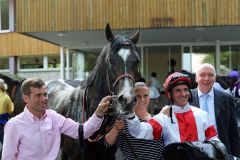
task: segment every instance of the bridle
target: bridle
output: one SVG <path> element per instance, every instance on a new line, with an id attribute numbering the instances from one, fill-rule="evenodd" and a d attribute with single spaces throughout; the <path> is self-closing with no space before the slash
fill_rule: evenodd
<path id="1" fill-rule="evenodd" d="M 117 80 L 114 80 L 111 78 L 110 67 L 107 66 L 110 66 L 110 62 L 109 58 L 104 59 L 106 60 L 105 73 L 107 79 L 107 83 L 109 95 L 113 96 L 111 97 L 116 97 L 114 98 L 114 102 L 116 102 L 118 101 L 117 97 L 118 98 L 116 94 L 117 94 L 117 90 L 116 88 L 121 80 L 126 78 L 127 80 L 128 78 L 130 82 L 131 80 L 134 85 L 135 81 L 135 80 L 131 74 L 127 73 L 123 73 L 119 75 L 116 79 Z M 116 107 L 117 103 L 113 103 L 111 107 L 110 105 L 109 109 L 111 109 L 111 111 L 105 113 L 105 115 L 110 115 L 105 117 L 113 116 L 112 120 L 110 120 L 110 122 L 105 129 L 105 133 L 101 134 L 102 133 L 97 134 L 96 138 L 93 139 L 89 138 L 88 141 L 93 142 L 99 141 L 102 138 L 112 129 L 115 121 L 118 117 L 119 115 L 116 113 L 114 113 L 114 107 Z M 121 43 L 122 42 L 120 39 L 120 42 L 116 41 L 119 39 L 117 39 L 111 43 L 111 47 L 114 44 L 118 45 L 117 47 L 113 47 L 113 49 L 110 49 L 110 51 L 108 53 L 108 57 L 112 56 L 110 55 L 109 54 L 112 52 L 120 46 L 125 45 L 130 45 L 130 42 L 126 41 L 125 43 Z M 121 44 L 116 44 L 117 42 Z"/>
<path id="2" fill-rule="evenodd" d="M 97 134 L 96 138 L 93 139 L 89 138 L 88 137 L 88 141 L 93 142 L 99 141 L 102 138 L 113 128 L 115 120 L 116 120 L 119 115 L 115 113 L 114 114 L 114 109 L 112 108 L 116 107 L 118 99 L 117 101 L 117 97 L 118 98 L 115 92 L 116 91 L 116 87 L 120 80 L 126 78 L 130 79 L 133 83 L 134 85 L 135 81 L 134 79 L 130 74 L 124 73 L 126 74 L 122 74 L 113 82 L 115 83 L 111 83 L 112 81 L 112 80 L 109 75 L 109 72 L 107 72 L 108 85 L 109 93 L 113 98 L 114 96 L 113 102 L 111 106 L 109 106 L 110 111 L 107 111 L 105 114 L 107 118 L 109 114 L 113 115 L 113 117 L 109 124 L 107 126 L 105 130 L 107 131 L 103 134 Z"/>
<path id="3" fill-rule="evenodd" d="M 109 72 L 107 72 L 108 84 L 109 93 L 115 95 L 116 93 L 116 88 L 120 80 L 126 78 L 132 81 L 134 85 L 135 81 L 132 75 L 131 75 L 127 73 L 121 74 L 121 75 L 117 77 L 117 79 L 113 82 L 110 76 L 109 77 Z"/>
<path id="4" fill-rule="evenodd" d="M 116 94 L 116 87 L 118 83 L 121 79 L 127 78 L 131 80 L 133 83 L 134 85 L 135 81 L 132 75 L 127 73 L 123 73 L 117 77 L 115 81 L 112 80 L 110 74 L 110 68 L 108 67 L 106 67 L 105 70 L 107 77 L 108 83 L 108 87 L 109 93 L 113 93 Z M 120 48 L 123 46 L 131 46 L 132 44 L 130 40 L 125 37 L 122 38 L 118 37 L 111 42 L 110 47 L 111 47 L 109 52 L 108 53 L 108 58 L 106 58 L 106 65 L 107 63 L 109 67 L 110 65 L 110 60 L 109 60 L 111 55 L 110 54 L 115 52 Z M 139 59 L 138 55 L 136 55 L 138 59 Z"/>

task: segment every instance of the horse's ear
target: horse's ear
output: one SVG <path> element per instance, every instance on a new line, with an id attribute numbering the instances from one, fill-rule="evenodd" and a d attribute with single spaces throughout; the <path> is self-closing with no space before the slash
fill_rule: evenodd
<path id="1" fill-rule="evenodd" d="M 108 22 L 105 29 L 105 31 L 107 40 L 109 41 L 107 42 L 111 42 L 114 38 L 114 35 L 113 34 L 110 26 Z"/>
<path id="2" fill-rule="evenodd" d="M 139 30 L 130 37 L 130 38 L 135 45 L 138 41 L 140 33 L 140 27 Z"/>

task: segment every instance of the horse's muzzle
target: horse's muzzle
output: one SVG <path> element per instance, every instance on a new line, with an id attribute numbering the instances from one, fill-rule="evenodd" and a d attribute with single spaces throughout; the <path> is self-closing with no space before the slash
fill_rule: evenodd
<path id="1" fill-rule="evenodd" d="M 122 113 L 126 114 L 134 112 L 133 111 L 134 107 L 136 103 L 136 98 L 134 97 L 130 97 L 130 100 L 125 97 L 121 95 L 121 96 L 118 97 L 118 101 L 121 106 L 121 109 Z"/>

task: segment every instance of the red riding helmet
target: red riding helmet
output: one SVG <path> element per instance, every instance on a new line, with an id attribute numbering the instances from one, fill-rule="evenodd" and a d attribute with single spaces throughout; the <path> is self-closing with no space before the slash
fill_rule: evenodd
<path id="1" fill-rule="evenodd" d="M 188 86 L 189 88 L 189 90 L 192 86 L 192 84 L 190 78 L 189 79 L 188 75 L 183 74 L 179 72 L 176 72 L 168 76 L 164 84 L 164 89 L 166 96 L 170 99 L 169 91 L 170 93 L 172 89 L 172 88 L 178 85 L 184 84 Z"/>

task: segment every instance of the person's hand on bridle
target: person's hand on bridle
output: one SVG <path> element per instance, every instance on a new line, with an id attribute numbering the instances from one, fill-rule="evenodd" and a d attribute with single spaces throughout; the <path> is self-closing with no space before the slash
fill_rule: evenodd
<path id="1" fill-rule="evenodd" d="M 95 112 L 96 116 L 100 118 L 102 118 L 104 114 L 108 109 L 110 102 L 111 96 L 107 96 L 103 98 L 100 102 Z"/>

